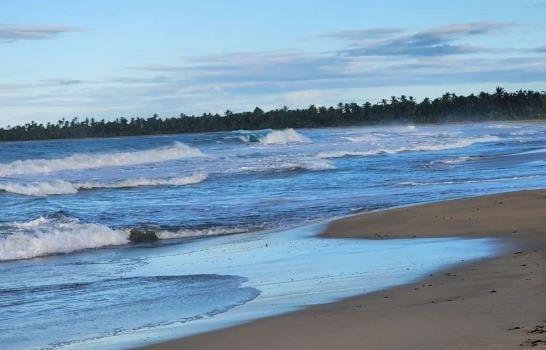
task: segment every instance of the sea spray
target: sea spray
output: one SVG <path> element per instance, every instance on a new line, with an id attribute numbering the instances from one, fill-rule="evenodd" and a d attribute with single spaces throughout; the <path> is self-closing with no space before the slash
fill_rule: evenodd
<path id="1" fill-rule="evenodd" d="M 260 143 L 265 144 L 277 144 L 300 143 L 311 143 L 310 139 L 302 135 L 293 129 L 289 129 L 281 130 L 273 130 L 260 140 Z"/>
<path id="2" fill-rule="evenodd" d="M 291 128 L 282 130 L 258 131 L 250 131 L 242 130 L 235 132 L 239 134 L 238 139 L 245 143 L 258 143 L 266 145 L 286 144 L 297 143 L 311 143 L 312 141 L 307 137 L 299 133 L 295 130 Z"/>

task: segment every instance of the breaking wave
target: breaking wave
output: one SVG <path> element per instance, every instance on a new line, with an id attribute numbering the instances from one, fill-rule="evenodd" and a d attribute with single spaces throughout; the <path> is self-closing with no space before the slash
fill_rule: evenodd
<path id="1" fill-rule="evenodd" d="M 43 216 L 33 220 L 24 222 L 14 222 L 0 225 L 0 261 L 28 259 L 57 254 L 64 254 L 88 249 L 122 245 L 130 243 L 130 229 L 114 229 L 102 224 L 85 223 L 76 218 L 63 215 L 55 214 L 50 216 Z M 160 240 L 214 236 L 248 232 L 261 229 L 261 227 L 240 226 L 236 227 L 186 228 L 171 230 L 156 229 L 155 233 Z"/>
<path id="2" fill-rule="evenodd" d="M 289 128 L 284 130 L 273 130 L 260 140 L 260 143 L 265 144 L 278 144 L 299 143 L 311 143 L 310 139 L 302 135 L 293 129 Z"/>
<path id="3" fill-rule="evenodd" d="M 5 164 L 0 164 L 0 177 L 27 174 L 48 173 L 69 170 L 78 170 L 145 164 L 162 162 L 194 157 L 201 157 L 205 155 L 199 150 L 191 147 L 179 142 L 176 142 L 169 146 L 140 151 L 109 153 L 78 153 L 64 158 L 50 159 L 39 159 L 19 160 Z"/>
<path id="4" fill-rule="evenodd" d="M 261 132 L 257 132 L 239 131 L 239 133 L 244 133 L 238 137 L 241 141 L 247 143 L 251 142 L 255 142 L 268 145 L 277 144 L 304 143 L 311 143 L 310 139 L 297 132 L 295 129 L 289 128 L 290 129 L 278 130 L 273 130 L 266 133 Z"/>
<path id="5" fill-rule="evenodd" d="M 204 173 L 197 173 L 187 177 L 179 177 L 163 179 L 138 178 L 126 180 L 114 183 L 88 182 L 84 182 L 76 183 L 63 180 L 57 180 L 49 182 L 37 182 L 24 184 L 8 182 L 6 183 L 0 183 L 0 190 L 12 193 L 29 196 L 39 196 L 74 194 L 80 190 L 103 189 L 128 188 L 147 186 L 180 186 L 194 184 L 202 182 L 208 178 L 208 174 Z"/>
<path id="6" fill-rule="evenodd" d="M 64 217 L 57 218 L 42 217 L 28 222 L 16 222 L 7 225 L 6 229 L 12 233 L 0 235 L 0 261 L 26 259 L 54 254 L 75 252 L 79 250 L 125 244 L 129 242 L 127 230 L 115 230 L 103 225 L 90 223 L 82 223 L 77 219 Z"/>
<path id="7" fill-rule="evenodd" d="M 363 151 L 351 151 L 347 150 L 333 151 L 318 152 L 317 157 L 321 159 L 346 157 L 351 156 L 370 156 L 384 154 L 393 154 L 405 152 L 433 151 L 437 151 L 460 148 L 467 147 L 473 144 L 497 141 L 500 139 L 496 136 L 485 135 L 487 136 L 473 138 L 461 139 L 454 142 L 441 142 L 433 144 L 423 145 L 418 145 L 406 147 L 379 149 L 375 149 Z"/>

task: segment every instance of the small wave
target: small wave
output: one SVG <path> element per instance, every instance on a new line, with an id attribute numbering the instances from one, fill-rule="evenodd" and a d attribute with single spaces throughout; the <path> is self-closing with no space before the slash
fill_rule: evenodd
<path id="1" fill-rule="evenodd" d="M 181 186 L 199 183 L 205 181 L 208 177 L 208 173 L 197 173 L 187 177 L 179 177 L 163 179 L 138 178 L 125 180 L 117 183 L 110 184 L 106 184 L 98 182 L 88 182 L 79 184 L 80 189 L 112 188 L 125 188 L 149 186 Z"/>
<path id="2" fill-rule="evenodd" d="M 65 217 L 56 218 L 41 217 L 27 222 L 17 222 L 7 225 L 7 229 L 12 233 L 0 235 L 0 261 L 26 259 L 55 254 L 72 252 L 86 249 L 125 244 L 129 242 L 127 230 L 115 230 L 103 225 L 90 223 L 82 223 L 78 219 Z"/>
<path id="3" fill-rule="evenodd" d="M 513 125 L 501 124 L 493 124 L 495 125 L 490 125 L 491 128 L 500 129 L 509 129 L 514 127 Z"/>
<path id="4" fill-rule="evenodd" d="M 390 149 L 378 149 L 363 151 L 348 151 L 343 150 L 339 151 L 327 151 L 318 153 L 316 156 L 321 159 L 330 158 L 336 158 L 352 156 L 368 156 L 384 154 L 393 154 L 405 152 L 439 151 L 444 150 L 467 147 L 476 143 L 481 143 L 497 141 L 500 139 L 496 136 L 485 135 L 486 136 L 474 138 L 462 139 L 450 143 L 444 142 L 425 145 L 419 145 L 407 147 L 402 147 Z"/>
<path id="5" fill-rule="evenodd" d="M 416 186 L 446 185 L 469 184 L 482 183 L 501 182 L 506 181 L 523 180 L 534 179 L 544 177 L 541 175 L 530 175 L 528 176 L 520 176 L 504 177 L 484 179 L 466 179 L 454 180 L 431 182 L 407 181 L 398 183 L 398 185 L 411 187 Z"/>
<path id="6" fill-rule="evenodd" d="M 248 143 L 259 143 L 261 139 L 267 135 L 268 131 L 254 131 L 241 130 L 234 132 L 237 135 L 235 139 L 241 141 L 239 142 Z"/>
<path id="7" fill-rule="evenodd" d="M 65 158 L 49 159 L 39 159 L 19 160 L 5 164 L 0 164 L 0 177 L 27 174 L 48 173 L 69 170 L 81 170 L 108 167 L 126 166 L 162 162 L 194 157 L 201 157 L 205 155 L 199 150 L 178 142 L 169 146 L 141 151 L 110 153 L 86 153 L 74 154 Z"/>
<path id="8" fill-rule="evenodd" d="M 289 161 L 267 164 L 263 164 L 251 166 L 245 166 L 238 169 L 243 172 L 269 172 L 292 171 L 303 170 L 314 171 L 318 171 L 331 170 L 336 169 L 335 165 L 329 161 L 322 159 L 309 159 L 305 160 L 293 161 Z"/>
<path id="9" fill-rule="evenodd" d="M 539 148 L 541 149 L 536 149 L 522 152 L 516 153 L 514 154 L 516 155 L 520 155 L 537 154 L 546 153 L 546 148 Z"/>
<path id="10" fill-rule="evenodd" d="M 247 143 L 259 143 L 267 145 L 279 144 L 302 143 L 311 143 L 310 139 L 297 132 L 295 129 L 289 128 L 290 129 L 278 130 L 272 130 L 268 132 L 261 132 L 243 131 L 243 130 L 236 132 L 242 134 L 237 137 L 240 141 Z"/>
<path id="11" fill-rule="evenodd" d="M 514 131 L 509 133 L 510 136 L 523 136 L 534 135 L 538 133 L 539 133 L 539 131 L 525 130 L 517 130 L 519 131 Z"/>
<path id="12" fill-rule="evenodd" d="M 70 182 L 62 180 L 56 180 L 51 182 L 38 182 L 23 184 L 9 182 L 5 183 L 0 183 L 0 190 L 7 192 L 28 196 L 34 196 L 38 197 L 52 195 L 74 194 L 78 192 L 78 186 Z"/>
<path id="13" fill-rule="evenodd" d="M 386 151 L 380 150 L 374 150 L 372 151 L 329 151 L 321 152 L 317 154 L 317 158 L 322 159 L 334 158 L 351 157 L 361 157 L 373 155 L 377 155 L 382 153 L 386 153 Z"/>
<path id="14" fill-rule="evenodd" d="M 345 139 L 352 142 L 359 143 L 374 143 L 378 141 L 379 137 L 373 134 L 364 134 L 366 135 L 342 137 Z"/>
<path id="15" fill-rule="evenodd" d="M 1 225 L 0 229 L 4 233 L 0 235 L 0 261 L 28 259 L 50 255 L 70 253 L 87 249 L 121 245 L 131 243 L 129 238 L 131 229 L 114 229 L 101 224 L 81 222 L 78 218 L 62 215 L 43 216 L 30 221 L 19 221 Z M 263 227 L 255 226 L 235 227 L 184 228 L 172 230 L 158 230 L 154 232 L 160 240 L 214 236 L 241 233 L 263 229 Z"/>
<path id="16" fill-rule="evenodd" d="M 444 164 L 448 165 L 459 164 L 464 163 L 471 160 L 476 159 L 476 157 L 468 156 L 460 156 L 460 157 L 448 159 L 438 160 L 432 161 L 431 164 Z"/>
<path id="17" fill-rule="evenodd" d="M 247 227 L 210 227 L 212 228 L 196 229 L 180 229 L 175 231 L 165 230 L 161 230 L 156 233 L 159 239 L 166 239 L 189 238 L 197 237 L 216 236 L 232 234 L 248 232 L 250 229 Z"/>
<path id="18" fill-rule="evenodd" d="M 57 180 L 49 182 L 37 182 L 24 184 L 8 182 L 6 183 L 0 183 L 0 190 L 7 192 L 23 195 L 41 197 L 41 196 L 58 195 L 74 194 L 81 190 L 104 189 L 127 188 L 149 186 L 181 186 L 199 183 L 205 181 L 209 176 L 205 173 L 197 173 L 187 177 L 179 177 L 163 179 L 138 178 L 125 180 L 120 182 L 112 183 L 90 182 L 75 183 L 63 180 Z"/>
<path id="19" fill-rule="evenodd" d="M 63 212 L 59 212 L 50 215 L 46 215 L 30 221 L 17 221 L 9 223 L 0 224 L 0 261 L 28 259 L 58 254 L 65 254 L 89 249 L 123 245 L 130 243 L 131 228 L 114 229 L 102 224 L 82 222 L 78 219 L 70 216 Z M 263 230 L 265 226 L 251 225 L 249 226 L 217 226 L 201 228 L 157 229 L 151 229 L 160 240 L 217 236 Z"/>

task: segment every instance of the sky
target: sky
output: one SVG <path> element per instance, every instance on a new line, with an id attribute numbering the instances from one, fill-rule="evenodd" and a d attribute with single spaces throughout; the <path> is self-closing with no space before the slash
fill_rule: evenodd
<path id="1" fill-rule="evenodd" d="M 528 89 L 546 91 L 546 1 L 534 0 L 383 1 L 351 0 L 278 0 L 274 1 L 240 0 L 156 0 L 152 1 L 110 0 L 76 1 L 70 0 L 0 0 L 0 127 L 34 121 L 43 122 L 86 117 L 113 119 L 117 117 L 146 117 L 156 113 L 163 117 L 194 114 L 250 110 L 257 106 L 263 109 L 307 107 L 311 105 L 334 105 L 340 102 L 375 102 L 393 95 L 413 96 L 417 99 L 440 96 L 447 91 L 462 94 L 491 91 L 498 85 L 510 90 Z"/>

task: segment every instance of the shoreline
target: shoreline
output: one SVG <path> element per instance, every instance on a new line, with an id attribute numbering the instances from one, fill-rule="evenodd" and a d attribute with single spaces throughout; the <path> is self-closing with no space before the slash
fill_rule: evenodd
<path id="1" fill-rule="evenodd" d="M 36 139 L 8 140 L 0 140 L 0 144 L 13 143 L 62 141 L 68 141 L 66 140 L 77 141 L 102 140 L 125 138 L 156 137 L 170 137 L 184 135 L 192 135 L 202 133 L 221 133 L 232 132 L 240 130 L 257 131 L 270 129 L 275 130 L 293 129 L 302 130 L 310 130 L 336 128 L 351 128 L 387 126 L 399 126 L 414 125 L 427 126 L 440 125 L 463 124 L 492 123 L 498 122 L 501 123 L 546 123 L 546 118 L 535 118 L 513 119 L 507 118 L 475 120 L 471 119 L 465 120 L 446 120 L 434 122 L 430 122 L 403 120 L 392 122 L 382 122 L 358 124 L 323 126 L 301 127 L 296 126 L 282 127 L 277 129 L 273 128 L 255 129 L 234 129 L 188 132 L 157 133 L 130 135 L 100 136 L 50 138 Z"/>
<path id="2" fill-rule="evenodd" d="M 511 246 L 495 257 L 450 266 L 413 283 L 363 295 L 328 304 L 313 306 L 291 313 L 260 319 L 241 325 L 143 347 L 147 349 L 167 350 L 176 349 L 369 349 L 517 349 L 546 345 L 546 194 L 546 190 L 528 190 L 445 201 L 358 214 L 332 221 L 326 228 L 321 237 L 380 239 L 439 237 L 497 238 Z"/>

